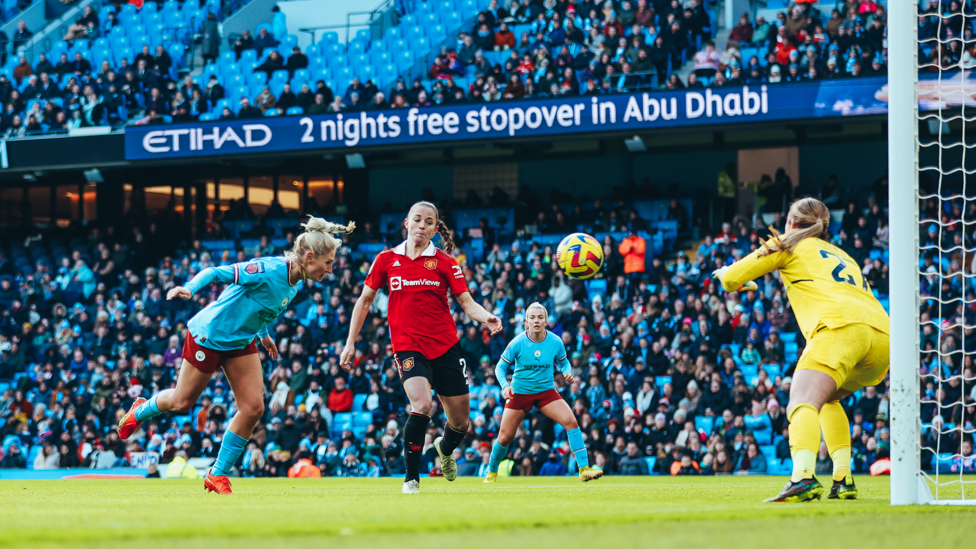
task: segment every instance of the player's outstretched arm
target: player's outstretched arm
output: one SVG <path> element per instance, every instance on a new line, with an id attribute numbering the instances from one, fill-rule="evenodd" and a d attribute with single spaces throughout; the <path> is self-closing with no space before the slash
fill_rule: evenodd
<path id="1" fill-rule="evenodd" d="M 759 256 L 766 249 L 762 247 L 731 265 L 716 270 L 712 275 L 719 280 L 726 291 L 741 291 L 756 290 L 759 286 L 753 281 L 780 267 L 786 256 L 785 252 L 775 252 L 767 255 Z"/>
<path id="2" fill-rule="evenodd" d="M 349 334 L 339 360 L 340 366 L 349 371 L 352 366 L 352 360 L 355 354 L 355 342 L 359 334 L 377 291 L 367 284 L 364 284 L 362 293 L 355 305 L 352 314 Z"/>
<path id="3" fill-rule="evenodd" d="M 477 322 L 486 324 L 489 328 L 492 336 L 501 331 L 502 327 L 501 320 L 486 310 L 472 298 L 469 292 L 462 292 L 455 296 L 467 316 Z"/>

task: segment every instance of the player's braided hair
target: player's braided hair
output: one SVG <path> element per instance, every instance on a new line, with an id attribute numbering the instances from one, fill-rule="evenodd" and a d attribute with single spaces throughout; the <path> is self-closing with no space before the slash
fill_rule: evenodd
<path id="1" fill-rule="evenodd" d="M 770 231 L 773 236 L 767 241 L 762 241 L 763 247 L 759 255 L 760 257 L 781 251 L 791 254 L 796 245 L 806 238 L 823 238 L 827 236 L 830 220 L 830 212 L 824 203 L 814 198 L 807 198 L 798 199 L 791 206 L 787 219 L 787 224 L 795 224 L 795 228 L 781 235 L 777 230 L 771 227 Z"/>
<path id="2" fill-rule="evenodd" d="M 349 233 L 353 231 L 356 223 L 350 222 L 345 225 L 330 222 L 322 218 L 310 216 L 308 221 L 299 225 L 305 230 L 295 240 L 292 248 L 285 253 L 285 257 L 296 262 L 310 251 L 317 256 L 326 254 L 339 248 L 343 242 L 333 236 L 334 234 Z"/>
<path id="3" fill-rule="evenodd" d="M 425 207 L 434 210 L 438 232 L 440 234 L 443 241 L 443 249 L 449 254 L 453 254 L 455 247 L 451 231 L 444 221 L 440 217 L 439 212 L 435 205 L 426 201 L 421 201 L 416 203 L 411 207 L 410 212 L 419 207 Z"/>

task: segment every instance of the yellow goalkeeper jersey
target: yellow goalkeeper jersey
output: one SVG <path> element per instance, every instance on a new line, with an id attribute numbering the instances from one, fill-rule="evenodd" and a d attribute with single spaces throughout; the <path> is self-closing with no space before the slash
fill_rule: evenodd
<path id="1" fill-rule="evenodd" d="M 889 319 L 885 310 L 874 296 L 857 263 L 842 250 L 819 238 L 805 238 L 797 245 L 791 254 L 776 252 L 759 258 L 760 249 L 733 264 L 723 275 L 721 281 L 726 291 L 735 291 L 745 283 L 757 279 L 774 270 L 778 269 L 787 290 L 788 297 L 802 333 L 808 341 L 821 324 L 833 330 L 852 324 L 864 324 L 885 333 L 889 333 Z"/>

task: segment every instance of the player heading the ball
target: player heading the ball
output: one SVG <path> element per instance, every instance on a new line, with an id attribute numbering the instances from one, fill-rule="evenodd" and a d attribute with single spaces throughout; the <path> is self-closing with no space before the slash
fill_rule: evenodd
<path id="1" fill-rule="evenodd" d="M 566 356 L 565 346 L 560 338 L 547 330 L 548 312 L 540 303 L 534 302 L 527 307 L 525 320 L 526 330 L 509 343 L 496 366 L 495 373 L 506 402 L 498 436 L 492 447 L 488 471 L 484 483 L 493 483 L 497 480 L 499 464 L 505 459 L 514 436 L 525 415 L 535 407 L 547 417 L 557 422 L 566 430 L 569 443 L 579 466 L 579 478 L 584 482 L 601 478 L 603 471 L 589 467 L 587 452 L 577 420 L 571 408 L 554 388 L 554 364 L 558 364 L 560 370 L 567 382 L 573 383 L 575 379 Z M 514 367 L 511 385 L 507 380 L 508 367 Z"/>
<path id="2" fill-rule="evenodd" d="M 245 448 L 253 429 L 264 413 L 264 388 L 262 370 L 255 341 L 256 336 L 274 360 L 278 360 L 278 351 L 267 327 L 288 308 L 306 278 L 320 282 L 332 271 L 336 253 L 342 242 L 332 234 L 352 232 L 355 224 L 341 225 L 311 216 L 302 226 L 305 230 L 295 240 L 293 247 L 282 257 L 270 257 L 229 265 L 204 269 L 184 286 L 173 287 L 167 294 L 167 299 L 191 299 L 194 294 L 214 282 L 228 284 L 217 300 L 196 314 L 188 323 L 182 355 L 183 360 L 175 388 L 161 391 L 148 400 L 139 397 L 118 424 L 119 438 L 128 439 L 144 421 L 168 412 L 186 413 L 195 404 L 218 368 L 222 368 L 234 394 L 238 410 L 224 435 L 217 458 L 204 483 L 205 489 L 220 494 L 232 494 L 231 486 L 227 475 Z"/>

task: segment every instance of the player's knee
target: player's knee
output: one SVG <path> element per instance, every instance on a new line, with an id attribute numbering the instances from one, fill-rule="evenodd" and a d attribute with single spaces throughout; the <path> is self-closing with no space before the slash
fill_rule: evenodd
<path id="1" fill-rule="evenodd" d="M 574 415 L 570 419 L 560 424 L 567 431 L 571 431 L 579 428 L 578 422 Z"/>
<path id="2" fill-rule="evenodd" d="M 247 418 L 256 422 L 264 415 L 265 407 L 263 401 L 259 400 L 252 403 L 239 403 L 240 407 L 239 411 Z"/>
<path id="3" fill-rule="evenodd" d="M 188 397 L 179 397 L 179 396 L 174 399 L 173 404 L 173 408 L 172 412 L 185 413 L 189 411 L 194 405 L 194 401 L 189 399 Z"/>
<path id="4" fill-rule="evenodd" d="M 512 435 L 499 434 L 496 441 L 500 446 L 504 446 L 506 447 L 510 445 L 513 439 Z"/>
<path id="5" fill-rule="evenodd" d="M 413 412 L 429 416 L 431 414 L 432 404 L 432 400 L 428 398 L 419 400 L 411 401 L 411 407 Z"/>

